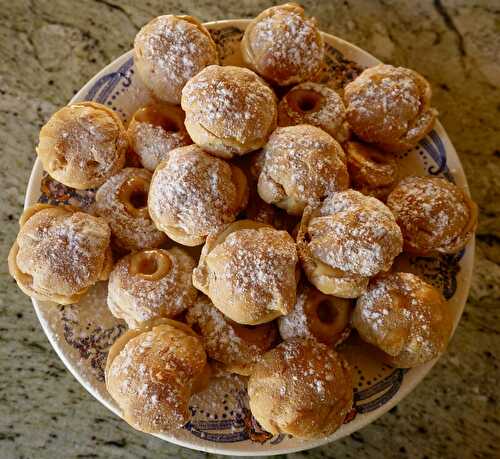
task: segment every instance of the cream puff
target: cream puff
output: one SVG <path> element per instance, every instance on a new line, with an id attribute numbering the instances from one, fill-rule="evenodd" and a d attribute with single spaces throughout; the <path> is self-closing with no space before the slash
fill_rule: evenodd
<path id="1" fill-rule="evenodd" d="M 192 257 L 179 248 L 175 247 L 168 250 L 158 249 L 135 252 L 124 257 L 117 262 L 112 271 L 109 278 L 108 295 L 107 304 L 114 316 L 125 320 L 130 328 L 137 328 L 145 321 L 158 318 L 174 318 L 193 305 L 197 295 L 197 290 L 193 287 L 191 278 L 195 263 Z"/>
<path id="2" fill-rule="evenodd" d="M 240 324 L 255 325 L 268 322 L 292 311 L 296 298 L 296 288 L 299 274 L 297 265 L 298 259 L 294 241 L 287 232 L 277 230 L 265 224 L 246 220 L 240 220 L 218 231 L 210 234 L 202 251 L 198 267 L 193 272 L 193 284 L 210 298 L 215 306 L 230 319 Z"/>
<path id="3" fill-rule="evenodd" d="M 105 219 L 111 228 L 115 243 L 120 247 L 129 251 L 159 247 L 167 241 L 166 235 L 157 229 L 150 217 L 147 206 L 148 194 L 152 175 L 148 170 L 137 168 L 125 168 L 116 175 L 107 180 L 98 190 L 95 197 L 97 214 Z"/>
<path id="4" fill-rule="evenodd" d="M 391 211 L 379 200 L 362 194 L 352 189 L 329 196 L 319 207 L 306 209 L 303 216 L 297 238 L 297 244 L 303 268 L 310 282 L 325 294 L 346 298 L 355 298 L 365 291 L 370 278 L 391 268 L 394 258 L 402 251 L 403 241 L 402 234 Z"/>
<path id="5" fill-rule="evenodd" d="M 190 16 L 163 15 L 155 18 L 141 28 L 134 40 L 134 65 L 145 86 L 153 92 L 154 96 L 162 101 L 174 104 L 179 104 L 181 100 L 181 92 L 187 81 L 207 66 L 218 63 L 218 57 L 217 48 L 207 29 L 196 19 Z"/>
<path id="6" fill-rule="evenodd" d="M 367 142 L 377 144 L 382 150 L 397 152 L 412 148 L 432 129 L 438 112 L 431 105 L 431 88 L 427 80 L 413 70 L 384 64 L 380 64 L 365 70 L 353 81 L 345 86 L 344 99 L 347 110 L 346 117 L 351 128 L 358 137 Z"/>
<path id="7" fill-rule="evenodd" d="M 131 147 L 139 159 L 143 167 L 153 172 L 161 160 L 166 159 L 171 150 L 180 147 L 193 144 L 185 128 L 184 124 L 185 114 L 181 108 L 172 104 L 156 102 L 141 108 L 135 112 L 129 124 L 127 131 Z"/>
<path id="8" fill-rule="evenodd" d="M 347 140 L 349 136 L 349 129 L 345 120 L 346 116 L 346 110 L 342 99 L 336 91 L 325 85 L 312 82 L 306 82 L 295 86 L 283 97 L 278 106 L 278 125 L 283 127 L 301 124 L 309 124 L 320 128 L 329 134 L 339 142 L 343 142 Z"/>
<path id="9" fill-rule="evenodd" d="M 345 161 L 345 155 L 339 143 L 324 131 L 311 125 L 298 125 L 282 128 L 276 128 L 263 149 L 264 160 L 258 182 L 258 193 L 264 201 L 282 208 L 292 215 L 301 215 L 306 205 L 316 205 L 327 196 L 337 191 L 342 191 L 347 189 L 349 185 L 349 178 Z"/>
<path id="10" fill-rule="evenodd" d="M 283 86 L 298 83 L 315 78 L 322 69 L 324 56 L 324 44 L 323 39 L 317 27 L 315 19 L 305 17 L 303 8 L 296 4 L 289 3 L 269 8 L 260 13 L 246 28 L 241 44 L 243 58 L 247 65 L 267 80 L 278 85 Z"/>
<path id="11" fill-rule="evenodd" d="M 107 360 L 105 374 L 106 388 L 121 410 L 123 419 L 136 429 L 148 433 L 159 433 L 168 432 L 182 427 L 190 418 L 188 406 L 190 398 L 200 384 L 200 378 L 206 377 L 207 358 L 200 338 L 185 324 L 167 319 L 159 319 L 143 325 L 140 329 L 130 330 L 120 337 L 110 349 Z"/>
<path id="12" fill-rule="evenodd" d="M 238 167 L 208 154 L 196 145 L 192 145 L 172 150 L 167 159 L 162 161 L 156 169 L 151 182 L 148 203 L 149 212 L 158 229 L 162 230 L 173 240 L 183 245 L 194 246 L 203 244 L 208 234 L 220 227 L 235 220 L 236 216 L 246 205 L 248 198 L 248 189 L 246 177 Z"/>
<path id="13" fill-rule="evenodd" d="M 272 434 L 288 434 L 301 439 L 311 439 L 327 437 L 332 434 L 341 426 L 352 407 L 353 399 L 353 381 L 351 371 L 346 361 L 331 348 L 313 339 L 296 338 L 284 342 L 264 355 L 253 368 L 248 384 L 249 403 L 252 414 L 263 428 Z"/>
<path id="14" fill-rule="evenodd" d="M 380 199 L 385 200 L 397 181 L 398 173 L 398 166 L 395 158 L 389 153 L 383 152 L 371 145 L 355 141 L 348 141 L 344 145 L 347 161 L 347 166 L 351 182 L 353 188 L 363 193 Z"/>
<path id="15" fill-rule="evenodd" d="M 393 366 L 408 368 L 425 363 L 435 358 L 445 350 L 453 329 L 453 316 L 450 308 L 439 291 L 414 274 L 398 272 L 379 277 L 371 281 L 367 291 L 358 298 L 353 315 L 352 322 L 362 339 L 380 349 L 385 362 Z"/>
<path id="16" fill-rule="evenodd" d="M 473 236 L 477 223 L 477 206 L 460 188 L 444 179 L 433 177 L 420 177 L 415 176 L 406 178 L 399 182 L 387 198 L 387 204 L 395 216 L 403 234 L 405 251 L 419 255 L 433 255 L 441 253 L 448 254 L 458 252 L 464 248 Z"/>
<path id="17" fill-rule="evenodd" d="M 292 312 L 284 316 L 278 318 L 279 329 L 281 337 L 285 340 L 298 337 L 309 337 L 317 339 L 321 343 L 331 346 L 336 346 L 343 342 L 349 335 L 351 330 L 350 323 L 351 315 L 353 307 L 351 301 L 342 298 L 338 298 L 324 294 L 312 286 L 305 283 L 299 287 L 296 303 Z"/>
<path id="18" fill-rule="evenodd" d="M 110 177 L 118 172 L 124 166 L 128 147 L 128 142 L 126 132 L 121 120 L 115 112 L 102 104 L 91 102 L 79 102 L 64 107 L 51 116 L 50 120 L 41 128 L 39 136 L 39 143 L 36 150 L 44 169 L 51 177 L 65 185 L 77 189 L 86 189 L 98 187 Z"/>
<path id="19" fill-rule="evenodd" d="M 38 300 L 55 302 L 61 304 L 72 304 L 77 302 L 90 287 L 100 280 L 106 280 L 112 267 L 112 254 L 109 246 L 111 233 L 108 225 L 104 219 L 87 214 L 68 206 L 55 206 L 44 204 L 37 204 L 25 210 L 20 219 L 20 230 L 10 251 L 8 259 L 9 271 L 16 281 L 21 290 L 29 296 Z"/>
<path id="20" fill-rule="evenodd" d="M 205 349 L 209 357 L 223 364 L 226 371 L 248 376 L 253 366 L 265 352 L 272 348 L 278 340 L 278 332 L 275 321 L 253 326 L 239 324 L 231 320 L 214 307 L 209 298 L 201 296 L 192 307 L 188 309 L 186 316 L 187 323 L 202 337 Z"/>
<path id="21" fill-rule="evenodd" d="M 195 143 L 211 154 L 227 159 L 260 149 L 276 126 L 277 118 L 277 108 L 276 97 L 270 87 L 257 75 L 249 69 L 231 66 L 209 66 L 192 78 L 183 89 L 181 105 L 186 114 L 185 125 L 188 132 Z"/>

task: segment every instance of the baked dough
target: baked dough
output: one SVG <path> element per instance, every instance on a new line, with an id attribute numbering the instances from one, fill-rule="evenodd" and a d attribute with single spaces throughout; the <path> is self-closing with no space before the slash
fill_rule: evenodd
<path id="1" fill-rule="evenodd" d="M 148 195 L 152 174 L 145 169 L 133 168 L 125 168 L 116 175 L 107 180 L 99 189 L 96 194 L 96 213 L 107 221 L 112 231 L 115 243 L 120 247 L 129 251 L 159 247 L 167 241 L 167 236 L 156 228 L 149 215 L 147 205 Z"/>
<path id="2" fill-rule="evenodd" d="M 283 97 L 278 106 L 278 125 L 282 127 L 290 126 L 300 124 L 309 124 L 320 128 L 329 134 L 338 141 L 342 143 L 348 139 L 350 132 L 349 128 L 345 120 L 346 112 L 344 104 L 341 97 L 336 91 L 325 85 L 312 82 L 306 82 L 295 86 Z"/>
<path id="3" fill-rule="evenodd" d="M 202 251 L 198 267 L 193 272 L 193 285 L 211 298 L 215 307 L 235 322 L 242 324 L 255 325 L 268 322 L 281 315 L 291 312 L 296 299 L 296 287 L 299 275 L 297 264 L 298 259 L 294 241 L 287 232 L 277 230 L 265 224 L 246 220 L 240 220 L 224 228 L 219 232 L 210 234 Z"/>
<path id="4" fill-rule="evenodd" d="M 363 340 L 378 347 L 383 353 L 383 360 L 393 366 L 408 368 L 425 363 L 435 358 L 444 351 L 452 332 L 453 322 L 451 310 L 439 291 L 413 274 L 397 272 L 372 280 L 367 291 L 358 298 L 352 321 L 354 326 Z"/>
<path id="5" fill-rule="evenodd" d="M 456 253 L 463 249 L 472 238 L 477 224 L 477 206 L 460 188 L 444 179 L 438 178 L 413 176 L 402 179 L 387 198 L 387 204 L 395 216 L 403 234 L 405 251 L 419 255 L 430 255 Z"/>
<path id="6" fill-rule="evenodd" d="M 128 147 L 127 135 L 120 118 L 114 111 L 101 104 L 93 102 L 79 102 L 64 107 L 52 115 L 48 122 L 40 130 L 38 146 L 36 150 L 44 169 L 51 177 L 67 186 L 77 189 L 86 189 L 98 187 L 110 177 L 118 172 L 124 166 Z"/>
<path id="7" fill-rule="evenodd" d="M 264 355 L 254 367 L 248 383 L 249 404 L 252 414 L 264 429 L 273 434 L 288 434 L 298 438 L 307 439 L 327 437 L 336 431 L 342 424 L 346 416 L 351 409 L 353 400 L 353 383 L 351 371 L 346 361 L 331 348 L 312 339 L 296 338 L 284 342 Z"/>
<path id="8" fill-rule="evenodd" d="M 258 193 L 264 201 L 282 208 L 292 215 L 301 215 L 306 205 L 316 205 L 327 196 L 334 192 L 347 189 L 349 185 L 349 178 L 345 161 L 345 155 L 339 143 L 324 131 L 311 125 L 298 125 L 288 127 L 278 128 L 274 131 L 263 149 L 264 159 L 263 165 L 258 182 Z"/>
<path id="9" fill-rule="evenodd" d="M 188 406 L 190 398 L 200 384 L 199 379 L 206 376 L 207 358 L 200 339 L 187 325 L 167 319 L 159 319 L 143 325 L 141 329 L 129 330 L 114 343 L 109 352 L 105 370 L 106 388 L 121 409 L 123 419 L 136 429 L 148 433 L 168 432 L 180 428 L 188 421 L 190 416 Z"/>
<path id="10" fill-rule="evenodd" d="M 43 301 L 51 301 L 61 304 L 75 304 L 87 290 L 98 281 L 107 279 L 113 263 L 111 251 L 109 247 L 111 233 L 105 219 L 89 215 L 69 206 L 54 206 L 46 204 L 37 204 L 24 211 L 20 219 L 20 230 L 9 254 L 8 261 L 10 273 L 24 293 L 33 298 Z"/>
<path id="11" fill-rule="evenodd" d="M 212 303 L 208 297 L 201 296 L 187 312 L 186 317 L 187 323 L 202 336 L 205 349 L 209 357 L 224 364 L 226 371 L 248 376 L 253 366 L 265 352 L 272 348 L 278 339 L 278 332 L 275 322 L 269 322 L 264 324 L 252 326 L 238 324 L 224 316 Z"/>
<path id="12" fill-rule="evenodd" d="M 347 161 L 347 166 L 351 182 L 353 188 L 367 195 L 372 196 L 384 201 L 397 182 L 398 172 L 398 167 L 395 158 L 389 153 L 383 152 L 371 145 L 355 141 L 350 141 L 344 144 Z"/>
<path id="13" fill-rule="evenodd" d="M 197 295 L 197 290 L 193 287 L 191 278 L 195 262 L 192 257 L 179 248 L 175 247 L 168 250 L 159 249 L 139 251 L 128 255 L 119 260 L 110 274 L 108 292 L 108 306 L 114 316 L 125 320 L 130 328 L 137 328 L 145 321 L 162 317 L 169 318 L 174 318 L 193 305 Z"/>
<path id="14" fill-rule="evenodd" d="M 315 78 L 322 69 L 324 56 L 324 43 L 314 18 L 306 18 L 302 7 L 296 4 L 289 3 L 269 8 L 260 13 L 246 28 L 241 44 L 243 59 L 249 66 L 266 79 L 278 85 L 284 86 L 308 80 Z"/>
<path id="15" fill-rule="evenodd" d="M 149 212 L 157 227 L 175 241 L 183 245 L 194 246 L 204 243 L 207 235 L 221 226 L 234 221 L 239 212 L 246 206 L 248 198 L 248 189 L 246 177 L 238 167 L 210 155 L 194 144 L 172 150 L 167 159 L 162 161 L 156 169 L 151 182 L 148 202 Z"/>
<path id="16" fill-rule="evenodd" d="M 227 159 L 256 150 L 262 146 L 276 126 L 277 118 L 277 106 L 276 97 L 270 87 L 257 75 L 249 69 L 231 66 L 217 66 L 213 65 L 206 68 L 194 77 L 187 83 L 182 92 L 182 107 L 186 113 L 185 126 L 193 141 L 205 150 L 217 156 Z"/>
<path id="17" fill-rule="evenodd" d="M 151 90 L 156 98 L 168 103 L 179 104 L 181 99 L 181 92 L 187 81 L 207 66 L 218 63 L 218 55 L 216 46 L 207 29 L 195 18 L 188 16 L 163 15 L 155 18 L 145 25 L 136 36 L 134 42 L 134 61 L 135 67 L 144 84 Z"/>
<path id="18" fill-rule="evenodd" d="M 127 131 L 131 147 L 138 156 L 143 167 L 153 172 L 161 160 L 166 159 L 169 153 L 172 149 L 192 144 L 192 142 L 185 128 L 184 124 L 185 114 L 181 108 L 172 104 L 156 102 L 141 108 L 135 112 L 129 124 Z"/>
<path id="19" fill-rule="evenodd" d="M 346 298 L 356 298 L 365 290 L 371 277 L 390 269 L 394 259 L 402 250 L 403 241 L 401 232 L 391 212 L 381 201 L 352 190 L 332 194 L 317 208 L 308 207 L 303 216 L 297 238 L 297 244 L 303 268 L 310 282 L 325 294 Z"/>
<path id="20" fill-rule="evenodd" d="M 403 151 L 413 148 L 433 127 L 438 112 L 430 106 L 431 98 L 431 89 L 429 84 L 423 77 L 413 70 L 381 64 L 365 70 L 353 81 L 345 86 L 344 99 L 347 109 L 347 120 L 351 128 L 358 137 L 367 142 L 376 144 L 382 149 L 395 152 Z"/>
<path id="21" fill-rule="evenodd" d="M 284 316 L 278 318 L 279 329 L 281 337 L 285 340 L 297 337 L 308 337 L 317 339 L 318 341 L 330 346 L 337 346 L 349 336 L 351 330 L 350 322 L 353 306 L 350 300 L 339 298 L 324 294 L 311 285 L 304 283 L 299 288 L 296 303 L 292 312 Z"/>

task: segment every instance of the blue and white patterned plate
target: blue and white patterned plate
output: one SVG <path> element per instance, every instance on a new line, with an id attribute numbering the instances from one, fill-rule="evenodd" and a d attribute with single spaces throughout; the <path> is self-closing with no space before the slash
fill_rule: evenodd
<path id="1" fill-rule="evenodd" d="M 365 345 L 354 334 L 344 345 L 342 351 L 351 362 L 356 372 L 356 383 L 354 408 L 343 426 L 333 436 L 316 440 L 302 441 L 282 435 L 274 437 L 263 431 L 252 417 L 247 405 L 244 379 L 236 376 L 221 375 L 202 393 L 193 397 L 191 405 L 192 419 L 185 427 L 172 434 L 158 436 L 163 439 L 189 448 L 222 454 L 243 455 L 263 455 L 282 454 L 312 448 L 343 437 L 365 426 L 386 412 L 410 392 L 430 370 L 435 361 L 411 370 L 392 369 L 376 362 Z M 83 386 L 96 398 L 119 416 L 119 410 L 107 393 L 103 381 L 103 368 L 109 347 L 126 328 L 125 324 L 112 316 L 106 306 L 107 283 L 100 283 L 76 305 L 63 306 L 33 301 L 40 322 L 50 342 L 64 363 Z M 119 113 L 126 123 L 135 110 L 149 101 L 151 96 L 135 75 L 131 52 L 127 52 L 103 69 L 76 94 L 72 101 L 93 100 L 107 105 Z M 458 255 L 429 258 L 400 256 L 397 262 L 399 267 L 419 274 L 442 290 L 455 316 L 455 327 L 459 320 L 468 294 L 473 263 L 474 241 Z M 442 176 L 467 190 L 467 184 L 460 162 L 452 145 L 439 121 L 432 132 L 414 149 L 398 157 L 402 174 Z M 364 51 L 334 36 L 324 34 L 327 45 L 326 69 L 322 81 L 338 89 L 351 80 L 364 68 L 378 64 L 378 60 Z M 45 175 L 38 159 L 32 171 L 25 201 L 26 207 L 38 201 L 68 202 L 91 211 L 95 192 L 68 189 Z M 248 20 L 218 21 L 207 24 L 218 46 L 220 55 L 224 64 L 241 65 L 239 42 Z"/>

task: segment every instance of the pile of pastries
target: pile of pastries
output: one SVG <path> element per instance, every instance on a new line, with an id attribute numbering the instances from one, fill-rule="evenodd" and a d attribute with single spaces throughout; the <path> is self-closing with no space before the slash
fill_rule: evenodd
<path id="1" fill-rule="evenodd" d="M 428 82 L 414 71 L 381 64 L 365 70 L 339 92 L 317 81 L 324 70 L 324 42 L 314 19 L 306 17 L 300 5 L 287 4 L 263 10 L 247 27 L 240 45 L 246 67 L 220 66 L 216 46 L 207 29 L 193 17 L 167 15 L 156 18 L 139 30 L 134 45 L 135 69 L 155 100 L 135 113 L 126 127 L 111 109 L 95 102 L 78 102 L 58 110 L 41 130 L 37 153 L 48 175 L 74 189 L 97 189 L 93 216 L 71 206 L 38 204 L 26 210 L 20 220 L 20 230 L 9 256 L 9 271 L 26 294 L 39 300 L 75 304 L 97 281 L 108 280 L 108 307 L 130 327 L 111 347 L 106 366 L 106 387 L 131 425 L 144 432 L 164 432 L 181 427 L 189 420 L 189 397 L 206 388 L 214 372 L 224 370 L 247 377 L 250 412 L 267 432 L 305 438 L 326 437 L 338 429 L 353 406 L 353 374 L 338 348 L 354 329 L 364 341 L 377 348 L 381 359 L 389 365 L 408 368 L 430 361 L 444 351 L 452 331 L 453 316 L 441 293 L 416 275 L 393 270 L 394 259 L 403 252 L 427 256 L 456 253 L 472 238 L 476 224 L 476 206 L 463 191 L 445 179 L 418 176 L 400 177 L 395 153 L 412 148 L 430 131 L 436 118 Z M 197 261 L 186 247 L 203 246 Z"/>

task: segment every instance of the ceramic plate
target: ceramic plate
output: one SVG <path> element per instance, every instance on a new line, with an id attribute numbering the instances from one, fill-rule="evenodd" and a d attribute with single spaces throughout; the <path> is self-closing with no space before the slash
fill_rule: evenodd
<path id="1" fill-rule="evenodd" d="M 312 448 L 348 435 L 374 421 L 410 393 L 429 371 L 435 362 L 409 370 L 393 369 L 375 362 L 354 334 L 345 344 L 341 351 L 350 361 L 355 370 L 356 384 L 353 410 L 343 426 L 333 436 L 304 442 L 284 435 L 272 436 L 260 429 L 248 410 L 244 380 L 236 376 L 222 376 L 214 380 L 208 389 L 193 398 L 191 404 L 192 420 L 183 428 L 172 434 L 158 435 L 161 439 L 193 449 L 222 454 L 243 455 L 265 455 L 282 454 Z M 32 301 L 40 322 L 50 342 L 64 363 L 82 385 L 98 400 L 119 416 L 120 411 L 105 390 L 103 369 L 109 347 L 126 328 L 124 323 L 114 318 L 106 307 L 106 283 L 100 283 L 76 305 L 64 306 Z M 76 94 L 72 101 L 94 100 L 112 108 L 127 122 L 133 112 L 150 100 L 150 95 L 134 72 L 132 53 L 128 52 L 103 69 Z M 435 258 L 410 257 L 400 256 L 397 261 L 400 268 L 417 273 L 442 290 L 455 316 L 455 327 L 459 320 L 468 294 L 473 262 L 474 244 L 472 241 L 462 253 Z M 402 174 L 441 176 L 467 190 L 467 184 L 458 156 L 439 121 L 432 132 L 414 149 L 398 156 Z M 324 34 L 326 45 L 326 67 L 322 81 L 338 89 L 357 76 L 362 69 L 380 63 L 377 59 L 364 51 L 334 36 Z M 44 174 L 40 163 L 37 159 L 32 172 L 25 202 L 26 207 L 36 202 L 71 203 L 92 212 L 94 191 L 77 191 L 63 186 Z M 206 24 L 218 46 L 222 64 L 242 65 L 238 45 L 248 20 L 232 20 Z"/>

